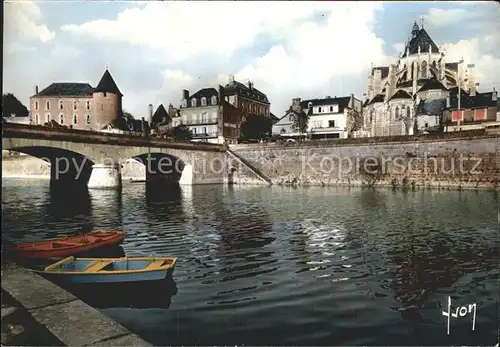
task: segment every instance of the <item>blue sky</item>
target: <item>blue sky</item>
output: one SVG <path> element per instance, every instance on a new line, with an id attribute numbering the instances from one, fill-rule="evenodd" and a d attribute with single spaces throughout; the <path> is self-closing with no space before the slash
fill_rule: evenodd
<path id="1" fill-rule="evenodd" d="M 244 82 L 250 78 L 256 87 L 266 93 L 271 101 L 271 111 L 280 117 L 294 97 L 308 98 L 354 94 L 363 99 L 368 71 L 372 63 L 378 65 L 393 62 L 407 39 L 415 20 L 420 24 L 424 17 L 424 26 L 436 43 L 446 49 L 447 59 L 453 61 L 464 57 L 467 63 L 474 63 L 482 91 L 500 87 L 500 52 L 500 5 L 494 2 L 302 2 L 112 2 L 99 1 L 34 2 L 18 0 L 4 3 L 4 92 L 13 92 L 26 106 L 36 84 L 41 90 L 53 82 L 88 82 L 96 86 L 107 64 L 124 95 L 123 106 L 137 117 L 146 116 L 148 103 L 179 106 L 182 88 L 194 93 L 199 88 L 226 84 L 229 74 Z"/>

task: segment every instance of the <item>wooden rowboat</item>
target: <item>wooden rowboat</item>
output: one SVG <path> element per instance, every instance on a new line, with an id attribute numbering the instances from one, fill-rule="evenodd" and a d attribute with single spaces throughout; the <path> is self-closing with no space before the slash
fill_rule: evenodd
<path id="1" fill-rule="evenodd" d="M 134 257 L 112 258 L 79 258 L 69 257 L 47 267 L 42 271 L 33 270 L 52 280 L 62 284 L 77 284 L 92 283 L 96 284 L 125 283 L 157 281 L 166 279 L 173 271 L 177 258 L 155 257 Z"/>
<path id="2" fill-rule="evenodd" d="M 66 257 L 95 249 L 100 247 L 114 245 L 124 240 L 124 233 L 116 230 L 96 230 L 86 234 L 71 236 L 63 238 L 40 241 L 41 242 L 28 243 L 15 245 L 11 250 L 16 253 L 26 258 L 33 259 L 38 259 L 58 257 Z"/>

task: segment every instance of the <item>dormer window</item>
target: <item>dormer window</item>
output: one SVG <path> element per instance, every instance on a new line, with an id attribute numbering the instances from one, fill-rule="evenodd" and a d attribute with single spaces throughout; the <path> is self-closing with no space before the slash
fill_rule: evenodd
<path id="1" fill-rule="evenodd" d="M 202 106 L 206 106 L 207 105 L 207 101 L 206 97 L 202 97 L 201 100 L 201 104 Z"/>
<path id="2" fill-rule="evenodd" d="M 192 100 L 191 98 L 191 105 L 192 107 L 196 107 L 197 105 L 197 101 L 194 97 Z"/>
<path id="3" fill-rule="evenodd" d="M 212 96 L 211 100 L 211 104 L 214 105 L 218 104 L 217 103 L 217 98 L 216 96 Z"/>

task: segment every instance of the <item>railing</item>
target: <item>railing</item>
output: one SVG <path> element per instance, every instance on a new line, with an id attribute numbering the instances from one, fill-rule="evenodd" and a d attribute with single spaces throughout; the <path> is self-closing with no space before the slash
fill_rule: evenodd
<path id="1" fill-rule="evenodd" d="M 217 132 L 211 132 L 209 133 L 196 133 L 198 134 L 193 133 L 193 138 L 204 138 L 213 137 L 217 137 Z"/>
<path id="2" fill-rule="evenodd" d="M 179 120 L 179 122 L 177 125 L 181 124 L 188 125 L 202 125 L 217 124 L 218 121 L 219 120 L 211 118 L 213 119 L 198 120 L 194 120 L 188 121 Z M 177 121 L 176 122 L 177 124 Z"/>

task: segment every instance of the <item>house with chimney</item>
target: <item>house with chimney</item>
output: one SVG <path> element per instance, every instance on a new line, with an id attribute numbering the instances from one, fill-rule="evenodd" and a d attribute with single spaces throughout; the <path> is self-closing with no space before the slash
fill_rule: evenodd
<path id="1" fill-rule="evenodd" d="M 176 116 L 172 118 L 172 128 L 181 124 L 186 125 L 191 131 L 193 135 L 193 141 L 200 141 L 212 143 L 236 143 L 240 135 L 239 131 L 242 118 L 242 112 L 225 100 L 224 87 L 219 85 L 218 89 L 212 87 L 200 89 L 195 93 L 191 95 L 188 90 L 183 90 L 181 105 L 177 112 Z"/>
<path id="2" fill-rule="evenodd" d="M 293 125 L 295 120 L 301 113 L 309 115 L 307 126 L 307 136 L 311 139 L 326 139 L 339 138 L 341 139 L 350 137 L 352 133 L 362 126 L 362 102 L 351 94 L 351 96 L 341 97 L 333 97 L 328 96 L 324 98 L 312 99 L 302 101 L 301 98 L 294 98 L 289 110 L 285 114 L 277 123 L 273 125 L 273 135 L 279 135 L 285 138 L 302 136 L 305 134 L 299 134 Z"/>
<path id="3" fill-rule="evenodd" d="M 41 91 L 35 85 L 35 91 L 34 95 L 30 97 L 30 109 L 29 114 L 31 125 L 41 125 L 55 121 L 57 124 L 80 130 L 100 131 L 107 128 L 114 120 L 122 117 L 122 98 L 123 96 L 108 69 L 106 69 L 98 85 L 94 88 L 88 83 L 61 82 L 53 83 Z"/>

